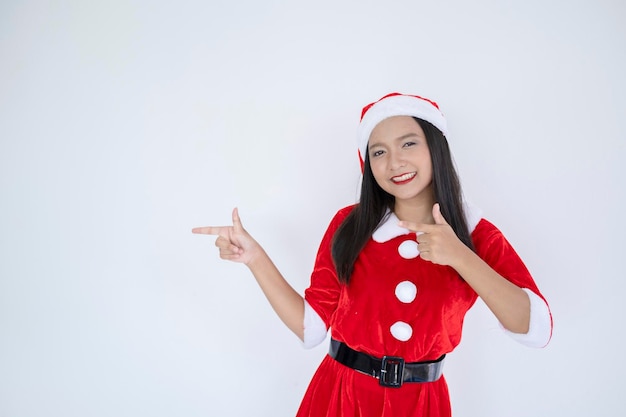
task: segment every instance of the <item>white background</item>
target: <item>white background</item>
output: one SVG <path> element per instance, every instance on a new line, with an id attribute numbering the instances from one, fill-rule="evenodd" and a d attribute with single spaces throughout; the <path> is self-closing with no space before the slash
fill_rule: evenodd
<path id="1" fill-rule="evenodd" d="M 282 1 L 1 1 L 0 12 L 0 416 L 292 416 L 328 344 L 309 351 L 278 321 L 246 267 L 219 260 L 211 237 L 191 235 L 192 226 L 229 224 L 231 208 L 238 205 L 245 226 L 264 246 L 296 289 L 305 290 L 321 236 L 336 210 L 355 201 L 360 177 L 354 134 L 362 106 L 391 91 L 420 94 L 437 100 L 449 121 L 451 144 L 467 196 L 505 233 L 529 267 L 552 307 L 555 323 L 553 342 L 542 351 L 521 347 L 501 333 L 495 320 L 480 302 L 468 315 L 462 343 L 445 364 L 455 416 L 623 416 L 624 332 L 625 137 L 626 95 L 626 5 L 621 1 L 317 1 L 304 4 Z"/>

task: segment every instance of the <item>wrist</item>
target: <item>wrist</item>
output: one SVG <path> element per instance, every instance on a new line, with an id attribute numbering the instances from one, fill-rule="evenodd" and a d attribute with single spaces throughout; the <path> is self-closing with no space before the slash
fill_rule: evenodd
<path id="1" fill-rule="evenodd" d="M 470 248 L 463 244 L 461 244 L 458 251 L 456 256 L 454 256 L 450 265 L 453 268 L 459 273 L 461 274 L 472 262 L 476 260 L 477 256 Z"/>
<path id="2" fill-rule="evenodd" d="M 250 251 L 250 255 L 249 259 L 244 263 L 250 270 L 254 271 L 256 269 L 261 268 L 266 264 L 269 259 L 268 255 L 266 253 L 260 245 L 256 244 L 255 248 Z"/>

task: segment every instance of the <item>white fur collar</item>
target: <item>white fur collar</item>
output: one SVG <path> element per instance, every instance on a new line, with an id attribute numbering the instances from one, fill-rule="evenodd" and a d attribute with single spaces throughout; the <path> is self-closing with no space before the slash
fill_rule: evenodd
<path id="1" fill-rule="evenodd" d="M 384 219 L 374 232 L 372 236 L 373 240 L 379 243 L 384 243 L 396 237 L 411 233 L 408 229 L 398 226 L 399 218 L 392 212 L 388 212 Z M 467 225 L 471 234 L 482 217 L 482 210 L 464 200 L 463 202 Z"/>

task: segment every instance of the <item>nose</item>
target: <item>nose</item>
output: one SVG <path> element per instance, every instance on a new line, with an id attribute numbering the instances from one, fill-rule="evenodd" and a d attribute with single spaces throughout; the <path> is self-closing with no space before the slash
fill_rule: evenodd
<path id="1" fill-rule="evenodd" d="M 396 170 L 405 166 L 406 162 L 403 157 L 402 153 L 396 150 L 392 150 L 389 155 L 390 167 L 391 171 Z"/>

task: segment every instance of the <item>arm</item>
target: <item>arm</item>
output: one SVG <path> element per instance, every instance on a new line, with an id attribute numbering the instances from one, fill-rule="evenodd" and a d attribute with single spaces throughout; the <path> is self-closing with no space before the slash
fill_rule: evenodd
<path id="1" fill-rule="evenodd" d="M 524 334 L 528 332 L 530 319 L 530 301 L 526 292 L 519 287 L 500 275 L 466 246 L 462 245 L 458 254 L 450 264 L 477 293 L 503 326 L 512 333 Z"/>
<path id="2" fill-rule="evenodd" d="M 236 208 L 232 212 L 232 226 L 214 227 L 200 227 L 192 229 L 192 232 L 197 234 L 218 235 L 215 244 L 219 249 L 221 258 L 245 264 L 249 268 L 275 312 L 290 330 L 303 340 L 304 300 L 287 282 L 264 250 L 243 227 Z"/>
<path id="3" fill-rule="evenodd" d="M 504 327 L 508 330 L 515 333 L 527 333 L 529 329 L 530 315 L 530 302 L 528 296 L 523 289 L 503 277 L 460 241 L 452 229 L 441 215 L 438 203 L 433 206 L 433 216 L 436 224 L 413 224 L 403 221 L 400 225 L 418 233 L 418 248 L 423 259 L 442 265 L 447 265 L 455 269 L 468 284 L 473 288 Z"/>
<path id="4" fill-rule="evenodd" d="M 304 338 L 304 301 L 302 296 L 296 292 L 284 278 L 267 254 L 261 249 L 263 254 L 254 258 L 247 264 L 272 307 L 284 324 L 303 341 Z"/>

